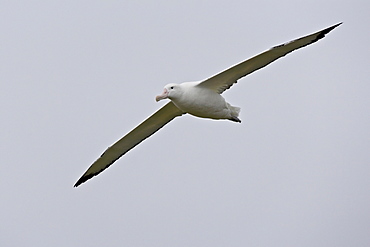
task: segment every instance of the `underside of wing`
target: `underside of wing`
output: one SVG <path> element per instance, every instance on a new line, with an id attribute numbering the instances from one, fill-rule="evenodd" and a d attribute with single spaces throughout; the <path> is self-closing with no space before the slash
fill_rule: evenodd
<path id="1" fill-rule="evenodd" d="M 206 87 L 215 91 L 221 94 L 223 92 L 228 89 L 241 78 L 255 71 L 264 67 L 274 61 L 297 49 L 301 48 L 316 42 L 322 38 L 328 33 L 342 23 L 340 23 L 310 35 L 285 43 L 281 45 L 276 46 L 258 55 L 251 58 L 209 78 L 200 83 L 198 86 Z"/>
<path id="2" fill-rule="evenodd" d="M 141 142 L 153 134 L 173 119 L 178 116 L 185 114 L 179 109 L 171 102 L 169 102 L 155 113 L 134 129 L 111 146 L 94 162 L 76 183 L 73 187 L 76 187 L 85 182 L 89 179 L 97 175 L 106 169 L 118 159 Z"/>

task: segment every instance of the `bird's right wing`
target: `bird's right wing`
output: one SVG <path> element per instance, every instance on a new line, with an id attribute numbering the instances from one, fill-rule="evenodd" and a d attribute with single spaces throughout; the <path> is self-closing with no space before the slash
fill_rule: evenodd
<path id="1" fill-rule="evenodd" d="M 118 159 L 141 142 L 153 134 L 169 122 L 176 117 L 183 115 L 184 113 L 171 102 L 169 102 L 159 110 L 115 143 L 106 150 L 88 169 L 76 183 L 73 187 L 76 187 L 85 182 L 89 179 L 97 175 L 106 169 Z"/>
<path id="2" fill-rule="evenodd" d="M 230 68 L 215 75 L 210 78 L 203 81 L 197 86 L 205 87 L 214 91 L 220 94 L 237 82 L 237 80 L 253 72 L 266 66 L 267 65 L 293 51 L 306 46 L 314 43 L 321 39 L 328 33 L 342 23 L 337 24 L 317 32 L 292 41 L 274 47 L 260 54 L 253 57 Z"/>

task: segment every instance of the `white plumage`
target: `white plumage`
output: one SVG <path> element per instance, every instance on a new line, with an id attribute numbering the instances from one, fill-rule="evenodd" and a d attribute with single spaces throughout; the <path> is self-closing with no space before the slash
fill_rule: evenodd
<path id="1" fill-rule="evenodd" d="M 240 108 L 232 106 L 228 103 L 225 100 L 219 93 L 207 87 L 202 86 L 202 82 L 187 82 L 179 84 L 170 84 L 166 85 L 162 94 L 156 97 L 157 101 L 164 99 L 170 99 L 174 105 L 184 112 L 198 117 L 216 119 L 227 119 L 238 122 L 242 122 L 238 118 Z"/>

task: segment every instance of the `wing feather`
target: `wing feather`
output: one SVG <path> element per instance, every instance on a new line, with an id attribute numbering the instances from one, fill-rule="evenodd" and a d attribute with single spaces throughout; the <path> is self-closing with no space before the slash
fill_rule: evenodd
<path id="1" fill-rule="evenodd" d="M 220 94 L 231 87 L 239 79 L 257 70 L 262 68 L 276 60 L 295 50 L 306 46 L 316 42 L 322 38 L 328 33 L 342 23 L 337 24 L 323 30 L 295 40 L 276 46 L 266 51 L 247 60 L 236 65 L 205 80 L 197 85 L 202 87 L 206 87 L 215 91 Z"/>
<path id="2" fill-rule="evenodd" d="M 169 102 L 164 106 L 139 125 L 107 149 L 88 169 L 76 183 L 73 187 L 76 187 L 85 182 L 89 179 L 97 175 L 103 171 L 111 165 L 118 159 L 123 155 L 147 138 L 153 134 L 165 125 L 176 117 L 180 116 L 184 113 L 171 102 Z"/>

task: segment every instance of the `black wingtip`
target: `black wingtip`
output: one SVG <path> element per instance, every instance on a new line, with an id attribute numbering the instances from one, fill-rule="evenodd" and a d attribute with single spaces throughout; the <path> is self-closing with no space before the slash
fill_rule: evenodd
<path id="1" fill-rule="evenodd" d="M 85 182 L 87 180 L 84 181 L 83 182 L 81 177 L 74 185 L 73 187 L 77 187 L 81 184 Z"/>
<path id="2" fill-rule="evenodd" d="M 342 24 L 343 24 L 343 22 L 339 22 L 341 23 L 338 23 L 330 27 L 329 28 L 329 29 L 333 29 Z"/>
<path id="3" fill-rule="evenodd" d="M 321 31 L 320 35 L 316 38 L 319 39 L 320 39 L 324 37 L 324 36 L 335 28 L 342 24 L 344 22 L 339 22 L 341 23 L 336 24 Z"/>
<path id="4" fill-rule="evenodd" d="M 340 25 L 344 23 L 342 22 L 339 23 L 334 25 L 324 30 L 324 31 L 328 30 L 326 31 L 329 32 Z"/>
<path id="5" fill-rule="evenodd" d="M 311 44 L 318 41 L 319 40 L 325 37 L 326 33 L 327 34 L 335 28 L 342 24 L 344 22 L 340 22 L 340 23 L 334 25 L 327 28 L 323 30 L 318 32 L 318 34 L 314 40 L 309 44 Z"/>
<path id="6" fill-rule="evenodd" d="M 89 175 L 83 176 L 75 183 L 74 187 L 77 187 L 88 180 L 94 176 L 95 176 L 95 174 L 91 174 Z"/>

